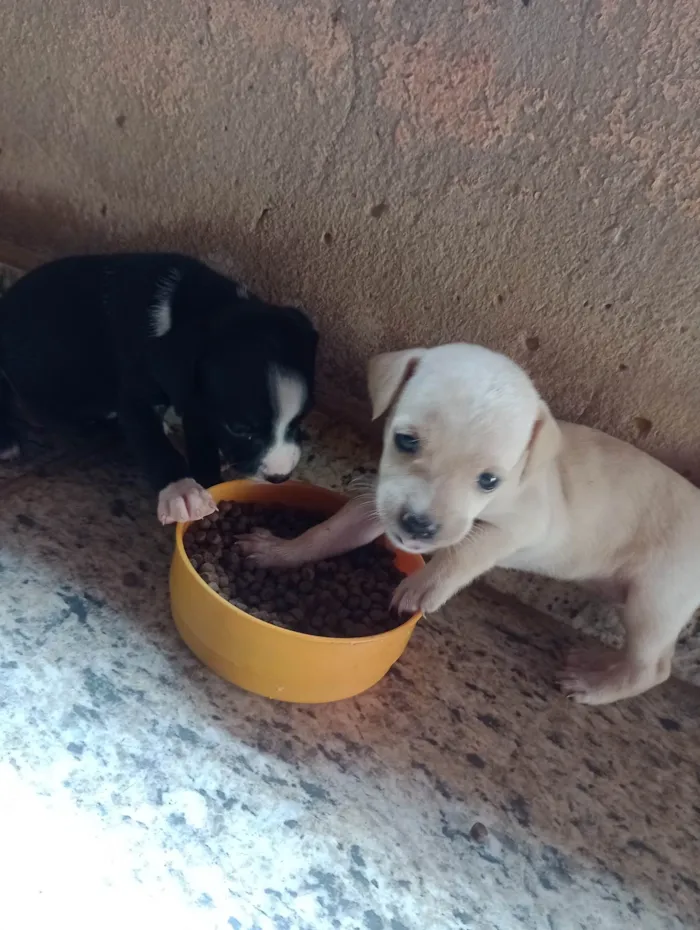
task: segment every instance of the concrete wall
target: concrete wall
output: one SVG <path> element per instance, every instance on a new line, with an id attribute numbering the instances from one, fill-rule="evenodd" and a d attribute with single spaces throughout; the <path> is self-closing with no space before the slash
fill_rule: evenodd
<path id="1" fill-rule="evenodd" d="M 72 0 L 5 0 L 0 6 L 0 237 L 46 253 L 142 246 L 189 250 L 226 267 L 271 298 L 302 300 L 324 330 L 322 386 L 338 400 L 363 397 L 363 361 L 375 350 L 457 339 L 476 340 L 507 351 L 529 367 L 557 414 L 600 425 L 660 453 L 700 477 L 700 379 L 697 375 L 700 278 L 700 16 L 693 0 L 298 0 Z"/>

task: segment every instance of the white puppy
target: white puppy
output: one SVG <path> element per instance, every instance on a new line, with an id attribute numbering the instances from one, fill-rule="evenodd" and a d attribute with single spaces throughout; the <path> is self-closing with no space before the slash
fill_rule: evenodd
<path id="1" fill-rule="evenodd" d="M 425 568 L 401 582 L 393 602 L 399 613 L 432 612 L 485 571 L 500 566 L 593 585 L 613 595 L 621 603 L 626 639 L 624 650 L 576 651 L 559 677 L 564 691 L 578 702 L 600 705 L 638 694 L 668 678 L 677 637 L 700 603 L 700 492 L 678 474 L 632 446 L 591 428 L 555 420 L 524 371 L 508 358 L 476 345 L 455 344 L 380 355 L 369 364 L 369 389 L 375 418 L 389 410 L 374 502 L 354 501 L 335 517 L 294 541 L 284 542 L 259 532 L 243 540 L 244 551 L 263 564 L 290 564 L 322 558 L 370 541 L 383 531 L 399 548 L 433 555 Z"/>

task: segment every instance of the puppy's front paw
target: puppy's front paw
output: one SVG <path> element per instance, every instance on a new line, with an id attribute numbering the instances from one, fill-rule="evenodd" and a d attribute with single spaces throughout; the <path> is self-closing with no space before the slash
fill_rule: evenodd
<path id="1" fill-rule="evenodd" d="M 164 525 L 173 523 L 197 521 L 209 515 L 217 510 L 216 504 L 208 491 L 191 478 L 185 478 L 169 485 L 159 493 L 157 513 L 159 521 Z"/>
<path id="2" fill-rule="evenodd" d="M 7 443 L 0 446 L 0 462 L 6 463 L 16 461 L 21 455 L 21 449 L 19 443 L 10 439 Z"/>
<path id="3" fill-rule="evenodd" d="M 264 568 L 274 568 L 287 567 L 292 563 L 288 552 L 290 541 L 277 537 L 268 530 L 263 528 L 256 528 L 251 533 L 242 535 L 237 538 L 238 547 L 247 560 L 257 566 Z"/>
<path id="4" fill-rule="evenodd" d="M 425 614 L 438 610 L 443 604 L 447 598 L 443 596 L 433 575 L 428 569 L 424 568 L 413 574 L 406 577 L 399 585 L 394 593 L 391 604 L 391 610 L 401 617 L 410 617 L 419 612 Z"/>

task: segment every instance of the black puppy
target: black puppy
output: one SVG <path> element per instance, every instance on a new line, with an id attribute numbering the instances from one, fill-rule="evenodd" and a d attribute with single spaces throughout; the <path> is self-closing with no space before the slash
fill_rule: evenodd
<path id="1" fill-rule="evenodd" d="M 216 508 L 205 488 L 220 481 L 220 454 L 241 473 L 279 483 L 289 477 L 299 459 L 299 425 L 312 404 L 317 334 L 308 318 L 296 308 L 272 306 L 248 294 L 244 288 L 196 260 L 176 254 L 147 253 L 72 257 L 45 264 L 19 280 L 0 302 L 0 457 L 7 459 L 20 450 L 15 423 L 18 405 L 42 420 L 77 424 L 117 416 L 158 495 L 158 516 L 163 523 L 202 518 Z M 182 419 L 187 463 L 167 438 L 159 410 L 172 407 Z"/>

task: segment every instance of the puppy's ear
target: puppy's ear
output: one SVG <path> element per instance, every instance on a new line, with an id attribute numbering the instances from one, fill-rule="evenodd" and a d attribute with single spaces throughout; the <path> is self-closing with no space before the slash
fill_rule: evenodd
<path id="1" fill-rule="evenodd" d="M 555 457 L 559 452 L 562 438 L 560 429 L 546 404 L 541 401 L 526 453 L 526 460 L 522 475 L 522 480 L 526 481 L 543 465 Z"/>
<path id="2" fill-rule="evenodd" d="M 390 406 L 406 383 L 414 373 L 420 360 L 426 351 L 421 348 L 381 354 L 371 359 L 368 365 L 368 390 L 372 406 L 372 420 L 378 419 Z"/>

